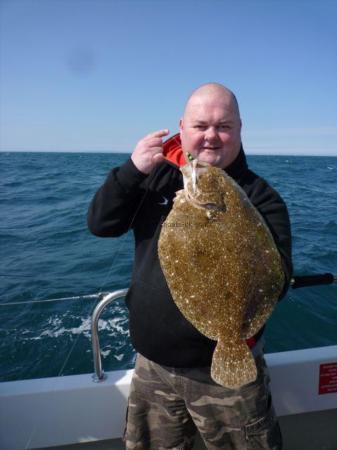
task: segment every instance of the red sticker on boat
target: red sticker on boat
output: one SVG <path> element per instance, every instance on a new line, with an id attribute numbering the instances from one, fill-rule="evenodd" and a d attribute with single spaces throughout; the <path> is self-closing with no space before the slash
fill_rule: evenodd
<path id="1" fill-rule="evenodd" d="M 336 393 L 337 391 L 337 362 L 332 363 L 322 364 L 320 366 L 319 389 L 319 394 Z"/>

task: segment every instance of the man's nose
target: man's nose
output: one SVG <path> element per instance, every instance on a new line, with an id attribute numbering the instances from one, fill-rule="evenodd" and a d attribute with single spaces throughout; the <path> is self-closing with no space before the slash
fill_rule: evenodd
<path id="1" fill-rule="evenodd" d="M 209 140 L 213 140 L 218 138 L 218 134 L 216 128 L 214 127 L 208 127 L 205 134 L 205 139 L 209 141 Z"/>

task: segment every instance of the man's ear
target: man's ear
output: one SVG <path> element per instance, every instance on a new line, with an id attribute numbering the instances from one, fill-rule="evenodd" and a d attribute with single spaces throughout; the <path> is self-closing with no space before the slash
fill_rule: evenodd
<path id="1" fill-rule="evenodd" d="M 179 127 L 180 133 L 181 133 L 184 127 L 183 119 L 181 118 L 179 121 Z"/>

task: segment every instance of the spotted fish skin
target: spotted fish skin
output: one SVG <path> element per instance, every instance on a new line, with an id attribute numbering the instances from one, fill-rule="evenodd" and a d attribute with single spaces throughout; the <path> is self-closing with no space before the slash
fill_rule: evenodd
<path id="1" fill-rule="evenodd" d="M 272 236 L 262 217 L 236 182 L 221 169 L 207 165 L 198 163 L 197 186 L 192 181 L 190 163 L 181 169 L 184 176 L 184 189 L 176 193 L 173 207 L 162 226 L 158 247 L 160 263 L 174 302 L 186 318 L 202 333 L 209 338 L 218 341 L 213 355 L 211 371 L 213 379 L 218 383 L 228 388 L 236 388 L 256 380 L 257 375 L 255 361 L 245 340 L 258 332 L 273 311 L 284 285 L 284 276 L 280 256 Z"/>

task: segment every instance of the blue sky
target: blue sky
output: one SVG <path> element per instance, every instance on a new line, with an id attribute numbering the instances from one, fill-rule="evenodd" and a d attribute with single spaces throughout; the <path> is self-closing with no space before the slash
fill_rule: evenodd
<path id="1" fill-rule="evenodd" d="M 139 138 L 154 130 L 168 128 L 174 135 L 187 97 L 196 86 L 209 81 L 221 82 L 233 90 L 239 101 L 243 125 L 243 143 L 247 153 L 312 154 L 337 155 L 337 0 L 267 0 L 228 1 L 214 0 L 175 1 L 115 0 L 0 0 L 0 151 L 104 151 L 131 152 Z"/>

